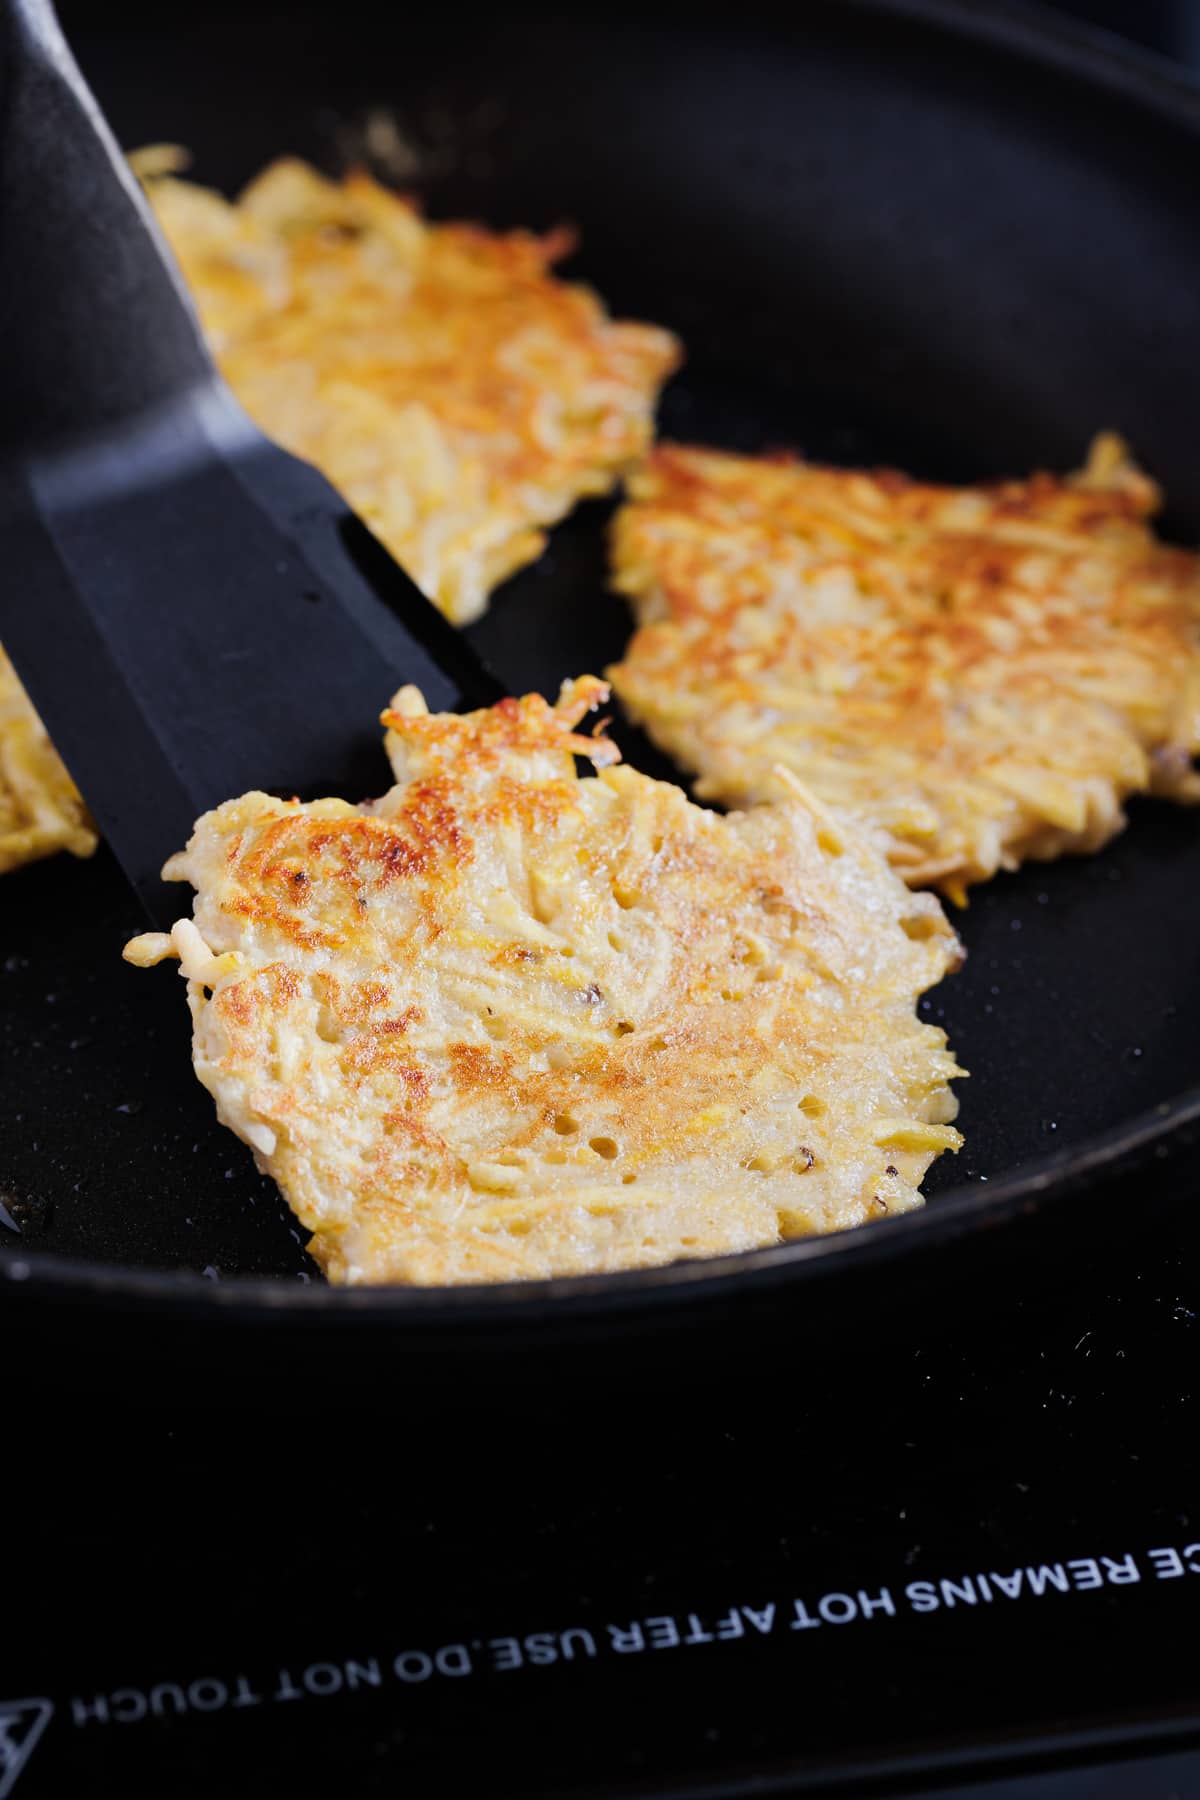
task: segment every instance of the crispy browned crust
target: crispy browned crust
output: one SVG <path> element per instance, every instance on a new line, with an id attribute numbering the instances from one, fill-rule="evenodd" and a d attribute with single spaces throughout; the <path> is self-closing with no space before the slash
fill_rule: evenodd
<path id="1" fill-rule="evenodd" d="M 234 204 L 173 174 L 187 156 L 158 145 L 132 159 L 195 297 L 209 341 L 235 393 L 266 432 L 325 471 L 441 609 L 460 624 L 483 612 L 493 587 L 544 550 L 546 531 L 583 496 L 604 493 L 650 443 L 657 389 L 680 359 L 676 339 L 655 327 L 611 319 L 594 292 L 554 277 L 553 266 L 574 247 L 571 231 L 493 233 L 471 224 L 427 225 L 414 204 L 358 171 L 334 183 L 292 158 L 270 165 Z M 0 650 L 0 871 L 63 848 L 87 855 L 97 841 L 77 794 Z"/>
<path id="2" fill-rule="evenodd" d="M 93 853 L 98 840 L 78 791 L 54 749 L 8 658 L 0 647 L 0 874 L 65 849 L 82 858 Z"/>
<path id="3" fill-rule="evenodd" d="M 657 390 L 680 358 L 676 339 L 652 326 L 612 320 L 592 290 L 556 279 L 552 266 L 574 247 L 571 231 L 494 233 L 471 224 L 426 224 L 414 204 L 357 171 L 338 184 L 289 158 L 266 168 L 234 205 L 193 184 L 155 175 L 147 184 L 151 200 L 195 296 L 208 337 L 235 392 L 264 431 L 325 471 L 424 589 L 458 623 L 479 615 L 495 585 L 543 551 L 546 528 L 585 495 L 604 493 L 650 443 Z"/>
<path id="4" fill-rule="evenodd" d="M 367 811 L 334 800 L 302 805 L 250 794 L 207 815 L 168 873 L 197 887 L 195 923 L 133 945 L 131 961 L 182 954 L 195 1023 L 194 1062 L 223 1119 L 250 1142 L 313 1235 L 312 1251 L 335 1281 L 461 1282 L 621 1268 L 742 1248 L 845 1225 L 917 1204 L 919 1179 L 934 1154 L 957 1143 L 948 1081 L 957 1071 L 940 1031 L 917 1020 L 915 998 L 955 963 L 959 948 L 935 899 L 909 893 L 871 848 L 803 794 L 739 818 L 695 808 L 678 789 L 619 766 L 613 745 L 576 727 L 607 689 L 588 679 L 568 686 L 555 708 L 534 694 L 464 717 L 427 715 L 409 692 L 385 716 L 398 786 Z M 581 780 L 575 757 L 588 756 L 601 772 Z"/>
<path id="5" fill-rule="evenodd" d="M 917 482 L 893 471 L 859 472 L 816 467 L 788 457 L 755 459 L 662 445 L 635 478 L 614 530 L 615 584 L 632 599 L 641 625 L 611 676 L 619 695 L 655 738 L 701 777 L 698 792 L 736 804 L 777 794 L 776 764 L 789 766 L 818 793 L 882 833 L 889 857 L 911 883 L 937 883 L 951 893 L 1025 859 L 1096 847 L 1121 827 L 1123 797 L 1149 788 L 1189 801 L 1198 792 L 1190 761 L 1200 744 L 1200 580 L 1194 555 L 1158 543 L 1147 526 L 1159 494 L 1112 437 L 1098 439 L 1084 472 L 958 489 Z"/>

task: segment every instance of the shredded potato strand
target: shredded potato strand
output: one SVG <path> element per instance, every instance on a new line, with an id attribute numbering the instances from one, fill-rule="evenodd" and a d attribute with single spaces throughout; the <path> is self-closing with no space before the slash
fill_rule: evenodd
<path id="1" fill-rule="evenodd" d="M 1045 475 L 978 488 L 940 488 L 886 472 L 870 474 L 661 445 L 634 479 L 614 529 L 615 584 L 631 599 L 640 626 L 610 678 L 627 706 L 662 746 L 698 775 L 697 793 L 735 805 L 779 796 L 791 777 L 875 833 L 892 863 L 912 885 L 934 884 L 960 900 L 968 885 L 1028 859 L 1097 849 L 1122 827 L 1124 798 L 1148 790 L 1190 803 L 1200 796 L 1192 759 L 1200 745 L 1200 568 L 1195 555 L 1157 543 L 1146 522 L 1158 503 L 1157 489 L 1131 463 L 1119 438 L 1098 437 L 1084 471 L 1065 480 Z"/>
<path id="2" fill-rule="evenodd" d="M 535 694 L 466 716 L 429 714 L 415 689 L 402 690 L 383 718 L 397 785 L 372 806 L 285 802 L 250 793 L 207 814 L 164 873 L 196 887 L 195 919 L 132 941 L 125 954 L 143 967 L 175 956 L 188 983 L 196 1073 L 313 1235 L 311 1251 L 335 1282 L 470 1282 L 623 1268 L 740 1249 L 851 1225 L 920 1204 L 919 1181 L 933 1157 L 959 1144 L 949 1083 L 959 1072 L 941 1031 L 916 1017 L 916 997 L 956 964 L 960 949 L 935 898 L 910 893 L 850 822 L 835 818 L 793 778 L 787 801 L 728 818 L 690 804 L 680 789 L 621 767 L 615 745 L 580 728 L 608 690 L 590 677 L 567 685 L 554 708 Z"/>
<path id="3" fill-rule="evenodd" d="M 554 278 L 552 264 L 573 246 L 570 234 L 493 233 L 468 224 L 427 224 L 412 204 L 359 171 L 336 183 L 294 159 L 275 162 L 234 202 L 170 174 L 172 152 L 157 146 L 140 164 L 152 205 L 196 298 L 209 341 L 233 390 L 266 433 L 322 469 L 380 536 L 417 583 L 458 624 L 480 615 L 494 586 L 542 552 L 546 530 L 584 496 L 604 493 L 650 444 L 656 391 L 680 358 L 677 341 L 657 327 L 612 320 L 593 291 Z"/>

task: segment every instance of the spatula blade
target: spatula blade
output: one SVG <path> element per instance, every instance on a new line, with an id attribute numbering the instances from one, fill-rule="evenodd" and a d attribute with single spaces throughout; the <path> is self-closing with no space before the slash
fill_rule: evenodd
<path id="1" fill-rule="evenodd" d="M 0 534 L 10 575 L 0 591 L 0 636 L 92 814 L 149 910 L 159 920 L 178 913 L 179 901 L 158 879 L 164 858 L 185 843 L 198 813 L 246 789 L 362 798 L 387 784 L 378 714 L 401 682 L 416 682 L 435 711 L 488 703 L 500 690 L 460 639 L 320 476 L 245 428 L 235 445 L 215 441 L 194 396 L 186 407 L 142 430 L 6 480 Z M 360 561 L 386 573 L 386 600 L 363 576 Z"/>
<path id="2" fill-rule="evenodd" d="M 183 845 L 198 813 L 247 788 L 361 797 L 386 782 L 377 716 L 401 682 L 420 685 L 433 710 L 489 703 L 500 687 L 319 473 L 269 443 L 253 427 L 217 375 L 151 216 L 63 40 L 48 0 L 9 0 L 0 17 L 4 78 L 0 96 L 0 384 L 0 637 L 95 818 L 154 918 L 169 923 L 180 902 L 158 879 L 164 858 Z"/>

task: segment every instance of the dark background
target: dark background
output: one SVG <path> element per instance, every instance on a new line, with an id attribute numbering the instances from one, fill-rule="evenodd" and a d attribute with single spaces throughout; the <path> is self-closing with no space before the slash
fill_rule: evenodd
<path id="1" fill-rule="evenodd" d="M 1200 59 L 1200 14 L 1192 0 L 1051 0 L 1054 9 L 1194 67 Z"/>

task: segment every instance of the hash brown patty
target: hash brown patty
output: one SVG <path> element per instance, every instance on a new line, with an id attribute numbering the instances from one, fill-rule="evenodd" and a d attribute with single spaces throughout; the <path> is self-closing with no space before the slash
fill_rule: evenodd
<path id="1" fill-rule="evenodd" d="M 128 945 L 126 957 L 143 965 L 178 955 L 188 982 L 195 1068 L 224 1122 L 248 1143 L 310 1233 L 312 1254 L 333 1281 L 447 1284 L 612 1270 L 740 1250 L 913 1208 L 929 1161 L 959 1143 L 949 1082 L 958 1072 L 941 1030 L 917 1019 L 916 999 L 958 961 L 958 944 L 935 897 L 909 892 L 864 838 L 801 791 L 743 816 L 721 816 L 623 765 L 609 740 L 576 729 L 608 689 L 587 677 L 567 685 L 553 708 L 535 694 L 468 715 L 429 715 L 415 690 L 403 690 L 384 718 L 397 785 L 374 805 L 284 802 L 253 792 L 207 813 L 164 873 L 197 889 L 193 918 Z M 589 758 L 599 772 L 581 779 L 575 758 Z"/>
<path id="2" fill-rule="evenodd" d="M 1149 526 L 1159 493 L 1112 435 L 1098 438 L 1081 473 L 961 488 L 937 486 L 887 471 L 867 473 L 662 444 L 632 480 L 612 536 L 615 585 L 631 599 L 639 626 L 610 679 L 629 711 L 697 779 L 696 793 L 732 805 L 780 797 L 779 766 L 871 830 L 908 883 L 936 885 L 960 901 L 967 886 L 1028 859 L 1099 848 L 1123 826 L 1123 799 L 1144 790 L 1194 802 L 1200 790 L 1191 762 L 1200 744 L 1200 565 L 1193 554 L 1157 542 Z"/>
<path id="3" fill-rule="evenodd" d="M 266 434 L 320 468 L 382 539 L 418 585 L 458 625 L 480 616 L 494 587 L 544 550 L 546 531 L 583 497 L 605 493 L 650 444 L 658 388 L 680 359 L 677 340 L 654 326 L 612 320 L 591 289 L 555 278 L 552 265 L 573 248 L 573 233 L 492 232 L 471 224 L 429 224 L 411 202 L 358 171 L 335 183 L 294 158 L 271 163 L 233 203 L 202 187 L 163 173 L 162 151 L 137 154 L 152 206 L 194 295 L 213 352 L 234 393 Z"/>
<path id="4" fill-rule="evenodd" d="M 9 659 L 0 647 L 0 874 L 64 849 L 84 858 L 96 849 L 97 837 L 76 787 L 51 742 Z"/>

